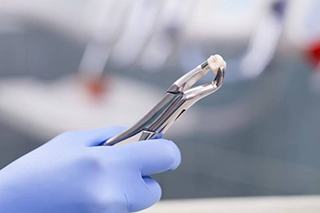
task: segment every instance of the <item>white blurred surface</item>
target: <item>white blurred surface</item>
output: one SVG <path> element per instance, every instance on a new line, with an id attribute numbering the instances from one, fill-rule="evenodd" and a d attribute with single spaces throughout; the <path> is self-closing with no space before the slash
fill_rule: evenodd
<path id="1" fill-rule="evenodd" d="M 148 209 L 141 212 L 148 213 L 166 213 L 170 212 L 181 213 L 227 213 L 316 213 L 320 212 L 320 196 L 288 196 L 286 197 L 272 197 L 238 198 L 229 198 L 207 199 L 200 199 L 182 200 L 163 201 Z"/>
<path id="2" fill-rule="evenodd" d="M 165 89 L 162 92 L 148 85 L 131 80 L 114 76 L 112 79 L 109 92 L 97 102 L 93 101 L 83 87 L 78 84 L 75 79 L 69 78 L 50 83 L 46 83 L 30 79 L 22 79 L 2 80 L 0 83 L 0 113 L 3 119 L 21 129 L 29 131 L 34 134 L 43 137 L 52 137 L 64 131 L 97 128 L 117 125 L 128 126 L 132 125 L 136 122 L 152 108 L 160 99 L 164 93 Z M 174 128 L 173 134 L 182 134 L 192 126 L 193 122 L 194 112 L 188 112 Z"/>
<path id="3" fill-rule="evenodd" d="M 288 18 L 287 29 L 286 29 L 290 43 L 294 44 L 300 48 L 302 48 L 307 45 L 309 45 L 315 40 L 319 39 L 320 35 L 320 0 L 306 0 L 302 1 L 294 0 L 294 4 L 290 4 L 290 9 L 288 14 Z"/>
<path id="4" fill-rule="evenodd" d="M 73 39 L 77 38 L 81 40 L 88 41 L 95 34 L 102 23 L 107 26 L 114 22 L 114 18 L 110 17 L 103 19 L 110 12 L 110 7 L 115 0 L 92 0 L 74 1 L 52 0 L 2 0 L 0 6 L 0 14 L 6 14 L 16 18 L 21 21 L 38 24 L 55 29 L 65 34 L 69 34 Z M 251 0 L 239 0 L 235 1 L 217 0 L 195 0 L 193 10 L 185 20 L 187 23 L 187 27 L 184 31 L 184 39 L 216 39 L 214 38 L 233 40 L 249 38 L 261 18 L 265 15 L 272 0 L 263 0 L 259 1 Z M 285 28 L 286 43 L 293 44 L 300 47 L 319 37 L 320 31 L 319 23 L 319 0 L 307 0 L 303 1 L 295 0 L 289 0 L 289 5 Z M 129 5 L 130 9 L 136 4 L 140 4 L 142 0 L 131 1 L 125 0 L 116 0 L 117 5 Z M 126 27 L 131 19 L 130 14 L 133 12 L 129 10 L 126 19 L 120 24 Z M 166 7 L 161 4 L 178 0 L 160 0 L 160 7 Z M 115 11 L 122 11 L 123 7 L 116 7 L 111 9 Z M 154 25 L 161 26 L 161 19 L 153 23 Z M 140 22 L 136 22 L 134 28 L 141 28 Z M 160 11 L 159 16 L 166 16 L 166 11 Z"/>
<path id="5" fill-rule="evenodd" d="M 28 19 L 47 26 L 57 28 L 70 34 L 75 35 L 81 38 L 89 38 L 96 30 L 101 21 L 101 17 L 108 11 L 108 7 L 111 0 L 93 0 L 73 1 L 51 0 L 2 0 L 0 6 L 0 12 L 11 14 L 21 18 L 25 21 Z M 260 17 L 264 12 L 270 0 L 259 1 L 251 0 L 226 1 L 212 0 L 197 0 L 193 12 L 190 14 L 189 25 L 186 35 L 195 38 L 210 38 L 214 37 L 223 38 L 247 37 L 252 31 Z M 117 4 L 132 3 L 127 0 L 117 0 Z M 162 4 L 174 0 L 161 0 Z M 139 1 L 134 2 L 139 4 Z"/>

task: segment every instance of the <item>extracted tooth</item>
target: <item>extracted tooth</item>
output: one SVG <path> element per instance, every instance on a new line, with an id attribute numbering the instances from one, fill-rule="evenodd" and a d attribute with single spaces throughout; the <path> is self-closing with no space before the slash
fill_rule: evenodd
<path id="1" fill-rule="evenodd" d="M 217 72 L 219 68 L 221 69 L 225 69 L 226 67 L 226 63 L 223 58 L 223 57 L 217 54 L 215 55 L 213 55 L 208 58 L 207 61 L 210 68 L 214 73 L 215 74 L 217 74 Z"/>

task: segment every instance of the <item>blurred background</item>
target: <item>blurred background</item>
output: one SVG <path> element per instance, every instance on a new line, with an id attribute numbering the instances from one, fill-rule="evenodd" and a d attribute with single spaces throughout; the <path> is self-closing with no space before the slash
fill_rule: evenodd
<path id="1" fill-rule="evenodd" d="M 199 102 L 170 129 L 166 137 L 176 142 L 181 149 L 183 160 L 181 167 L 176 171 L 156 176 L 164 188 L 163 195 L 164 199 L 242 196 L 320 194 L 320 112 L 320 1 L 314 0 L 172 0 L 97 0 L 68 1 L 56 0 L 1 0 L 0 8 L 0 168 L 64 131 L 118 125 L 130 126 L 160 100 L 166 90 L 176 79 L 202 62 L 212 54 L 221 54 L 228 64 L 224 86 L 219 92 Z"/>

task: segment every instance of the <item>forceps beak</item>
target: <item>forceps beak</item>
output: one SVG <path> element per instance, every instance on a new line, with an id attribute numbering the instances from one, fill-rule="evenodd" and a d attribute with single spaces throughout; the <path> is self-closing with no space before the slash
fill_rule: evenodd
<path id="1" fill-rule="evenodd" d="M 223 58 L 219 55 L 214 55 L 209 57 L 206 61 L 201 64 L 194 69 L 184 75 L 174 82 L 168 90 L 167 92 L 172 93 L 182 93 L 185 95 L 185 99 L 189 100 L 194 99 L 194 103 L 195 102 L 206 96 L 211 94 L 217 91 L 221 87 L 223 83 L 225 70 L 226 66 L 226 63 Z M 195 87 L 191 87 L 195 84 L 202 78 L 207 75 L 210 70 L 215 74 L 215 78 L 212 82 L 203 84 Z"/>

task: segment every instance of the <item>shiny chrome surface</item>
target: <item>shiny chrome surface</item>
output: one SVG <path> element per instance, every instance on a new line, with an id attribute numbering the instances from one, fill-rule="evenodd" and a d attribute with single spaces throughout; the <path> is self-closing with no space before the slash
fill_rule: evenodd
<path id="1" fill-rule="evenodd" d="M 189 108 L 195 103 L 201 99 L 217 91 L 221 87 L 223 83 L 226 64 L 221 56 L 215 55 L 210 57 L 203 63 L 181 77 L 172 84 L 167 91 L 166 94 L 159 103 L 154 106 L 145 116 L 129 129 L 111 138 L 104 143 L 104 145 L 113 145 L 126 140 L 140 133 L 142 133 L 139 140 L 146 140 L 154 137 L 159 134 L 164 134 L 179 117 Z M 207 75 L 210 70 L 215 73 L 215 77 L 212 82 L 193 87 L 192 86 L 198 82 L 203 76 Z"/>

